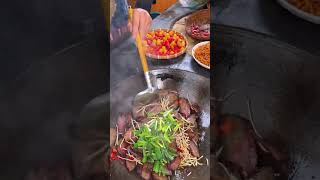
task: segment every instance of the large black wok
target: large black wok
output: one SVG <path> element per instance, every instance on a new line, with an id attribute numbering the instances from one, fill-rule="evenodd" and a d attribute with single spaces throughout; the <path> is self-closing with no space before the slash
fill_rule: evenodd
<path id="1" fill-rule="evenodd" d="M 97 135 L 95 141 L 101 145 L 92 150 L 90 155 L 98 157 L 99 158 L 91 158 L 96 161 L 100 161 L 100 167 L 106 171 L 99 171 L 107 174 L 111 173 L 111 179 L 140 179 L 140 176 L 135 172 L 128 173 L 127 169 L 117 161 L 113 161 L 110 166 L 107 159 L 105 151 L 106 149 L 110 150 L 106 146 L 107 142 L 103 140 L 103 135 L 101 135 L 100 142 L 98 132 L 105 132 L 105 136 L 107 134 L 106 123 L 110 121 L 110 127 L 114 127 L 120 112 L 131 112 L 132 105 L 132 101 L 136 94 L 146 87 L 145 81 L 143 75 L 132 76 L 121 82 L 115 87 L 111 89 L 110 96 L 106 94 L 95 99 L 87 105 L 82 114 L 82 118 L 79 127 L 88 133 L 88 129 L 97 130 L 95 134 Z M 200 152 L 204 157 L 209 159 L 210 147 L 209 124 L 210 126 L 209 105 L 210 94 L 209 93 L 210 83 L 209 79 L 193 73 L 186 71 L 171 69 L 160 69 L 151 71 L 152 82 L 154 86 L 160 89 L 173 89 L 178 91 L 181 96 L 188 97 L 191 102 L 198 103 L 202 110 L 201 122 L 200 123 L 202 132 L 204 132 L 204 139 L 200 144 Z M 192 174 L 184 179 L 202 178 L 207 180 L 210 177 L 209 166 L 205 165 L 194 168 L 191 168 Z M 89 164 L 85 165 L 85 162 L 81 168 L 80 166 L 81 163 L 75 163 L 76 172 L 79 176 L 90 169 Z M 110 103 L 110 119 L 107 114 L 109 103 Z M 110 167 L 110 171 L 107 170 Z"/>
<path id="2" fill-rule="evenodd" d="M 279 146 L 283 148 L 288 147 L 289 155 L 290 160 L 288 166 L 290 173 L 288 179 L 299 180 L 320 178 L 320 138 L 319 134 L 320 126 L 319 120 L 320 94 L 320 57 L 314 56 L 296 48 L 265 35 L 241 29 L 219 25 L 214 25 L 215 47 L 213 77 L 211 84 L 211 96 L 218 98 L 223 97 L 230 92 L 234 92 L 232 96 L 226 101 L 216 104 L 217 108 L 218 114 L 230 113 L 239 115 L 249 120 L 247 101 L 249 97 L 253 113 L 253 120 L 256 127 L 260 134 L 265 138 L 269 138 L 275 140 L 280 139 L 284 142 Z"/>

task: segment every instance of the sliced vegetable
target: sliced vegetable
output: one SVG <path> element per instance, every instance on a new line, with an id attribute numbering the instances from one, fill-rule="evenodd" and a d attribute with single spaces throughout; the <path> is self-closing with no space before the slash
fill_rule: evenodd
<path id="1" fill-rule="evenodd" d="M 172 149 L 170 146 L 175 132 L 179 127 L 177 120 L 172 115 L 173 110 L 172 109 L 159 113 L 158 116 L 153 115 L 148 117 L 151 117 L 150 123 L 146 123 L 139 129 L 134 131 L 134 135 L 138 137 L 138 141 L 133 144 L 134 148 L 139 148 L 143 149 L 143 156 L 142 163 L 150 162 L 148 163 L 154 163 L 153 171 L 157 173 L 162 173 L 163 175 L 163 170 L 165 166 L 168 162 L 172 161 L 177 154 L 176 149 Z"/>

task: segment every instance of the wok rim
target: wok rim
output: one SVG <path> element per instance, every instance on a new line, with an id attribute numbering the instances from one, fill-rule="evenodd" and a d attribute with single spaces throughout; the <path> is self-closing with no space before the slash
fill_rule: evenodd
<path id="1" fill-rule="evenodd" d="M 136 74 L 131 76 L 130 76 L 123 80 L 122 80 L 115 85 L 114 87 L 110 88 L 109 92 L 104 93 L 97 96 L 84 105 L 80 113 L 80 115 L 81 117 L 87 113 L 90 109 L 97 107 L 102 104 L 104 105 L 108 105 L 109 102 L 110 104 L 111 97 L 110 99 L 110 94 L 113 89 L 113 91 L 117 89 L 118 89 L 121 84 L 132 77 L 143 76 L 143 74 Z M 169 68 L 158 68 L 160 69 L 156 69 L 148 71 L 149 73 L 154 74 L 164 72 L 184 72 L 192 74 L 205 80 L 206 81 L 210 81 L 210 79 L 197 73 L 186 70 Z M 101 99 L 104 99 L 104 101 L 99 100 Z M 109 111 L 111 110 L 109 106 Z"/>
<path id="2" fill-rule="evenodd" d="M 178 71 L 183 72 L 185 72 L 190 74 L 194 74 L 192 75 L 197 76 L 204 79 L 205 81 L 209 81 L 210 84 L 210 78 L 208 78 L 199 74 L 198 73 L 186 70 L 170 68 L 157 68 L 159 69 L 154 69 L 147 72 L 152 75 L 153 75 L 157 73 L 166 72 L 180 72 Z M 137 74 L 130 76 L 123 80 L 122 80 L 115 85 L 114 87 L 110 88 L 110 91 L 117 89 L 123 82 L 131 78 L 138 76 L 144 76 L 142 75 L 144 74 L 141 73 Z M 106 94 L 110 93 L 109 91 L 108 93 L 104 93 Z"/>
<path id="3" fill-rule="evenodd" d="M 287 51 L 291 52 L 296 55 L 301 56 L 308 57 L 308 59 L 313 59 L 320 58 L 320 55 L 308 51 L 304 49 L 298 47 L 292 44 L 279 39 L 279 38 L 273 35 L 268 34 L 261 32 L 240 27 L 218 23 L 212 23 L 214 33 L 219 33 L 235 35 L 234 34 L 240 35 L 245 38 L 248 38 L 256 40 L 263 41 L 269 44 L 281 49 L 285 49 Z"/>

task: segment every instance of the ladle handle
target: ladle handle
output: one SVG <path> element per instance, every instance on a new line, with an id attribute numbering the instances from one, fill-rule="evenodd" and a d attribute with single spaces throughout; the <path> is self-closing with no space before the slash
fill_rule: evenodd
<path id="1" fill-rule="evenodd" d="M 136 42 L 140 58 L 141 63 L 143 68 L 144 73 L 147 73 L 149 70 L 145 54 L 143 47 L 142 40 L 139 32 L 138 31 L 136 38 Z M 133 19 L 133 10 L 130 6 L 129 9 L 129 18 L 131 22 Z"/>
<path id="2" fill-rule="evenodd" d="M 152 86 L 149 74 L 149 70 L 145 54 L 143 46 L 141 37 L 139 32 L 138 31 L 136 38 L 136 42 L 140 58 L 140 59 L 144 73 L 148 88 L 149 89 L 151 90 L 152 88 Z M 130 6 L 129 8 L 129 20 L 132 21 L 133 19 L 133 10 Z"/>

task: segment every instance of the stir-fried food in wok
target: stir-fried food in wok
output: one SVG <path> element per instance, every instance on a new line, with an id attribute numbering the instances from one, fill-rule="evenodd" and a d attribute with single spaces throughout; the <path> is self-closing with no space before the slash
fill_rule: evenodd
<path id="1" fill-rule="evenodd" d="M 118 118 L 116 127 L 109 136 L 114 137 L 110 140 L 113 146 L 110 156 L 110 160 L 118 160 L 123 162 L 127 168 L 129 172 L 135 169 L 143 179 L 166 179 L 173 174 L 173 171 L 187 167 L 206 164 L 204 159 L 201 155 L 198 148 L 199 138 L 200 138 L 197 123 L 199 116 L 200 110 L 198 105 L 192 104 L 185 98 L 180 97 L 176 91 L 166 90 L 161 90 L 158 94 L 158 98 L 147 104 L 134 106 L 131 113 L 122 113 Z"/>
<path id="2" fill-rule="evenodd" d="M 254 123 L 251 106 L 250 99 L 247 100 L 249 119 L 245 119 L 244 117 L 234 114 L 222 112 L 223 103 L 235 92 L 231 92 L 222 98 L 214 98 L 210 104 L 211 110 L 211 115 L 213 122 L 211 126 L 212 130 L 211 139 L 212 150 L 211 159 L 211 174 L 213 180 L 278 180 L 289 179 L 289 158 L 286 144 L 277 133 L 263 137 L 258 131 Z"/>
<path id="3" fill-rule="evenodd" d="M 245 180 L 250 179 L 268 179 L 272 180 L 281 179 L 288 179 L 288 158 L 285 152 L 283 152 L 284 148 L 281 150 L 262 137 L 257 133 L 255 128 L 251 126 L 250 121 L 236 115 L 227 114 L 223 114 L 217 126 L 218 135 L 217 136 L 218 144 L 216 144 L 217 148 L 216 158 L 220 161 L 220 165 L 228 172 L 229 178 Z"/>

